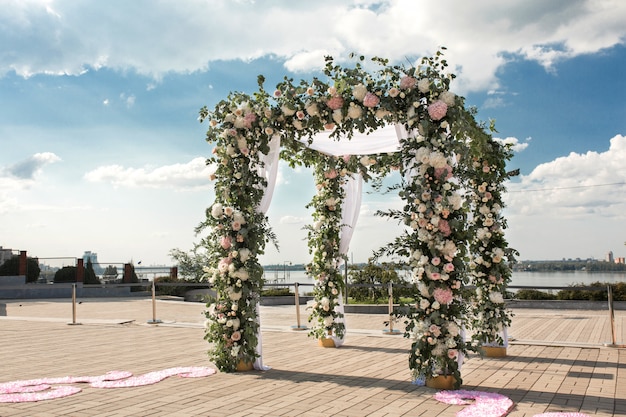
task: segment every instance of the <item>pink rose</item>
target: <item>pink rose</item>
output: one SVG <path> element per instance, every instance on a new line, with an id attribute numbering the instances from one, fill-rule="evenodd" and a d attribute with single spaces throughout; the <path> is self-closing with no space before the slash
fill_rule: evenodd
<path id="1" fill-rule="evenodd" d="M 448 107 L 443 101 L 438 100 L 428 106 L 428 113 L 432 120 L 437 121 L 441 119 L 446 116 Z"/>
<path id="2" fill-rule="evenodd" d="M 440 264 L 441 263 L 441 259 L 438 257 L 434 257 L 431 261 L 432 264 L 436 266 Z"/>
<path id="3" fill-rule="evenodd" d="M 333 130 L 335 128 L 335 124 L 333 123 L 327 123 L 324 125 L 324 129 L 327 130 Z"/>
<path id="4" fill-rule="evenodd" d="M 237 231 L 239 231 L 241 228 L 241 223 L 236 221 L 233 221 L 231 225 L 232 230 Z"/>
<path id="5" fill-rule="evenodd" d="M 429 328 L 430 333 L 434 335 L 435 337 L 439 337 L 441 335 L 441 331 L 440 327 L 434 324 L 432 324 Z"/>
<path id="6" fill-rule="evenodd" d="M 450 359 L 454 359 L 455 358 L 458 356 L 458 350 L 454 349 L 449 349 L 447 353 L 447 354 Z"/>
<path id="7" fill-rule="evenodd" d="M 305 114 L 304 111 L 300 110 L 296 112 L 296 115 L 297 119 L 302 120 L 305 118 Z"/>
<path id="8" fill-rule="evenodd" d="M 324 173 L 324 177 L 328 179 L 333 179 L 337 177 L 337 171 L 334 169 L 332 169 Z"/>
<path id="9" fill-rule="evenodd" d="M 408 89 L 412 88 L 416 85 L 417 81 L 414 77 L 408 76 L 406 76 L 401 78 L 400 83 L 400 88 L 403 89 Z"/>
<path id="10" fill-rule="evenodd" d="M 232 243 L 231 237 L 229 236 L 222 236 L 221 239 L 220 244 L 223 249 L 228 249 L 231 247 Z"/>
<path id="11" fill-rule="evenodd" d="M 220 273 L 224 273 L 228 271 L 229 267 L 230 263 L 231 265 L 232 259 L 230 258 L 223 258 L 218 264 L 218 269 Z"/>
<path id="12" fill-rule="evenodd" d="M 444 166 L 446 167 L 439 168 L 435 168 L 434 172 L 435 174 L 436 179 L 443 179 L 447 180 L 451 178 L 452 176 L 452 169 L 453 168 L 448 165 Z"/>
<path id="13" fill-rule="evenodd" d="M 231 336 L 232 341 L 236 341 L 234 342 L 241 340 L 241 335 L 240 331 L 235 331 Z"/>
<path id="14" fill-rule="evenodd" d="M 444 271 L 447 272 L 451 272 L 455 270 L 455 268 L 453 264 L 451 263 L 446 263 L 444 266 Z"/>
<path id="15" fill-rule="evenodd" d="M 344 101 L 342 97 L 340 96 L 332 96 L 326 103 L 327 105 L 330 109 L 335 110 L 342 108 Z"/>
<path id="16" fill-rule="evenodd" d="M 365 107 L 372 108 L 378 105 L 380 101 L 379 97 L 372 93 L 368 92 L 365 96 L 363 100 L 363 104 Z"/>

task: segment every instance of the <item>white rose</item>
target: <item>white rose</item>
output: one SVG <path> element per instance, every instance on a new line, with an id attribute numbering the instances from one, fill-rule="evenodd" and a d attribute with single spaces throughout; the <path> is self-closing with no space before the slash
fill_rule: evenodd
<path id="1" fill-rule="evenodd" d="M 240 300 L 242 296 L 242 292 L 238 292 L 233 288 L 231 286 L 228 290 L 228 295 L 231 301 L 238 301 Z"/>
<path id="2" fill-rule="evenodd" d="M 251 252 L 250 250 L 246 248 L 243 248 L 239 250 L 239 259 L 242 261 L 240 262 L 245 262 L 249 259 Z"/>
<path id="3" fill-rule="evenodd" d="M 445 91 L 440 94 L 439 99 L 443 101 L 448 107 L 451 107 L 455 105 L 456 94 L 449 91 Z"/>
<path id="4" fill-rule="evenodd" d="M 218 203 L 216 203 L 212 206 L 211 215 L 216 219 L 218 219 L 222 217 L 223 215 L 223 208 L 222 204 Z"/>
<path id="5" fill-rule="evenodd" d="M 496 304 L 500 304 L 504 303 L 504 299 L 502 293 L 498 292 L 490 292 L 489 294 L 489 298 L 492 303 Z"/>
<path id="6" fill-rule="evenodd" d="M 355 99 L 362 102 L 367 93 L 367 87 L 362 84 L 359 84 L 354 87 L 353 86 L 352 94 Z"/>
<path id="7" fill-rule="evenodd" d="M 423 310 L 427 309 L 430 305 L 430 303 L 428 299 L 422 298 L 420 301 L 420 308 Z"/>
<path id="8" fill-rule="evenodd" d="M 281 108 L 282 111 L 284 115 L 289 116 L 291 116 L 295 114 L 296 110 L 289 107 L 287 105 L 283 105 Z"/>
<path id="9" fill-rule="evenodd" d="M 352 103 L 351 104 L 348 109 L 348 116 L 352 119 L 357 119 L 361 117 L 362 115 L 362 108 L 359 106 Z"/>
<path id="10" fill-rule="evenodd" d="M 419 80 L 417 84 L 418 89 L 421 93 L 425 93 L 429 92 L 430 88 L 430 82 L 427 78 L 423 78 Z"/>
<path id="11" fill-rule="evenodd" d="M 333 121 L 337 124 L 340 124 L 343 120 L 343 116 L 341 108 L 333 111 L 332 116 Z"/>
<path id="12" fill-rule="evenodd" d="M 317 105 L 318 104 L 313 102 L 313 103 L 308 104 L 305 108 L 306 112 L 311 116 L 315 116 L 319 115 L 319 110 Z"/>

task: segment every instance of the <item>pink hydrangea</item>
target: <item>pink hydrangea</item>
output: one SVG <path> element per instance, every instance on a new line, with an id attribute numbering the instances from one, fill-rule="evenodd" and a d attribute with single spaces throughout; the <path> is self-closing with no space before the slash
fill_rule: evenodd
<path id="1" fill-rule="evenodd" d="M 257 117 L 255 113 L 249 113 L 244 116 L 244 126 L 248 129 L 250 129 L 252 125 L 256 120 Z"/>
<path id="2" fill-rule="evenodd" d="M 453 294 L 451 290 L 447 288 L 436 288 L 433 293 L 435 300 L 439 302 L 441 304 L 449 305 L 453 300 Z"/>
<path id="3" fill-rule="evenodd" d="M 436 121 L 440 120 L 446 116 L 448 107 L 443 101 L 437 100 L 428 106 L 428 113 L 432 120 Z"/>
<path id="4" fill-rule="evenodd" d="M 363 100 L 363 104 L 365 107 L 372 108 L 378 105 L 380 101 L 379 97 L 374 94 L 370 92 L 368 92 L 365 96 Z"/>
<path id="5" fill-rule="evenodd" d="M 447 237 L 448 236 L 451 234 L 451 229 L 448 221 L 446 220 L 441 219 L 438 224 L 438 228 L 441 233 L 445 236 Z"/>
<path id="6" fill-rule="evenodd" d="M 341 96 L 332 96 L 326 103 L 329 108 L 333 110 L 336 110 L 342 108 L 344 100 Z"/>

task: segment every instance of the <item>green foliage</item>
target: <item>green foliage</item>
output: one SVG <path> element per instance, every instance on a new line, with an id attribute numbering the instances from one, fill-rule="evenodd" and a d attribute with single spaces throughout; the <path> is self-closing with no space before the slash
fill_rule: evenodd
<path id="1" fill-rule="evenodd" d="M 54 276 L 54 283 L 76 283 L 77 266 L 66 266 L 58 270 L 57 270 Z"/>
<path id="2" fill-rule="evenodd" d="M 266 289 L 261 291 L 261 296 L 294 296 L 294 292 L 292 291 L 288 288 L 273 288 L 269 289 Z"/>
<path id="3" fill-rule="evenodd" d="M 206 253 L 201 246 L 197 245 L 190 251 L 186 252 L 179 249 L 174 249 L 169 252 L 170 257 L 176 261 L 178 266 L 178 275 L 182 278 L 190 280 L 194 282 L 200 282 L 203 278 L 205 274 L 204 268 L 208 263 L 209 261 Z"/>
<path id="4" fill-rule="evenodd" d="M 595 282 L 587 285 L 579 284 L 572 284 L 571 287 L 589 287 L 589 289 L 566 289 L 558 291 L 556 295 L 543 291 L 531 289 L 523 289 L 516 292 L 514 298 L 522 300 L 577 300 L 600 301 L 608 301 L 608 295 L 607 286 L 611 287 L 614 301 L 626 301 L 626 283 L 622 282 L 616 283 L 607 283 Z"/>
<path id="5" fill-rule="evenodd" d="M 190 285 L 172 286 L 168 285 L 166 286 L 157 284 L 163 284 L 165 283 L 170 284 L 198 282 L 200 281 L 176 278 L 170 276 L 154 277 L 154 281 L 156 285 L 156 293 L 159 295 L 166 295 L 184 297 L 186 292 L 191 290 L 198 289 L 203 289 L 207 288 L 206 285 L 200 286 L 188 286 Z"/>
<path id="6" fill-rule="evenodd" d="M 523 289 L 515 292 L 515 298 L 522 300 L 554 300 L 557 298 L 555 295 L 545 292 L 537 290 L 531 289 Z"/>
<path id="7" fill-rule="evenodd" d="M 3 263 L 0 267 L 0 276 L 19 276 L 19 256 L 16 255 L 10 258 Z M 38 264 L 38 260 L 35 258 L 27 257 L 27 261 L 26 282 L 28 283 L 32 282 L 36 282 L 39 277 L 40 273 L 40 268 Z"/>
<path id="8" fill-rule="evenodd" d="M 119 275 L 118 271 L 116 266 L 110 265 L 104 269 L 103 276 L 103 278 L 105 278 L 109 280 L 115 280 Z"/>
<path id="9" fill-rule="evenodd" d="M 400 277 L 397 271 L 398 265 L 390 263 L 375 264 L 371 259 L 367 264 L 361 267 L 353 265 L 348 273 L 350 285 L 359 285 L 359 287 L 349 287 L 348 295 L 356 302 L 363 303 L 388 302 L 388 286 L 390 282 L 393 286 L 393 302 L 399 304 L 401 297 L 411 297 L 414 293 L 413 287 L 405 280 Z"/>

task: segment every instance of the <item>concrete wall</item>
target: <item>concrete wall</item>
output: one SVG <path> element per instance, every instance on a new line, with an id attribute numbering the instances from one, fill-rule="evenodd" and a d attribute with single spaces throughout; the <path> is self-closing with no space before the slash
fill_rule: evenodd
<path id="1" fill-rule="evenodd" d="M 10 286 L 23 285 L 26 283 L 26 277 L 24 276 L 0 276 L 0 287 L 6 286 Z"/>
<path id="2" fill-rule="evenodd" d="M 23 285 L 4 285 L 0 286 L 0 299 L 37 299 L 60 298 L 72 298 L 72 284 L 25 284 Z M 107 288 L 97 287 L 83 287 L 83 283 L 77 283 L 76 292 L 76 297 L 127 297 L 133 295 L 145 295 L 145 292 L 135 292 L 131 293 L 131 287 L 111 287 Z"/>

